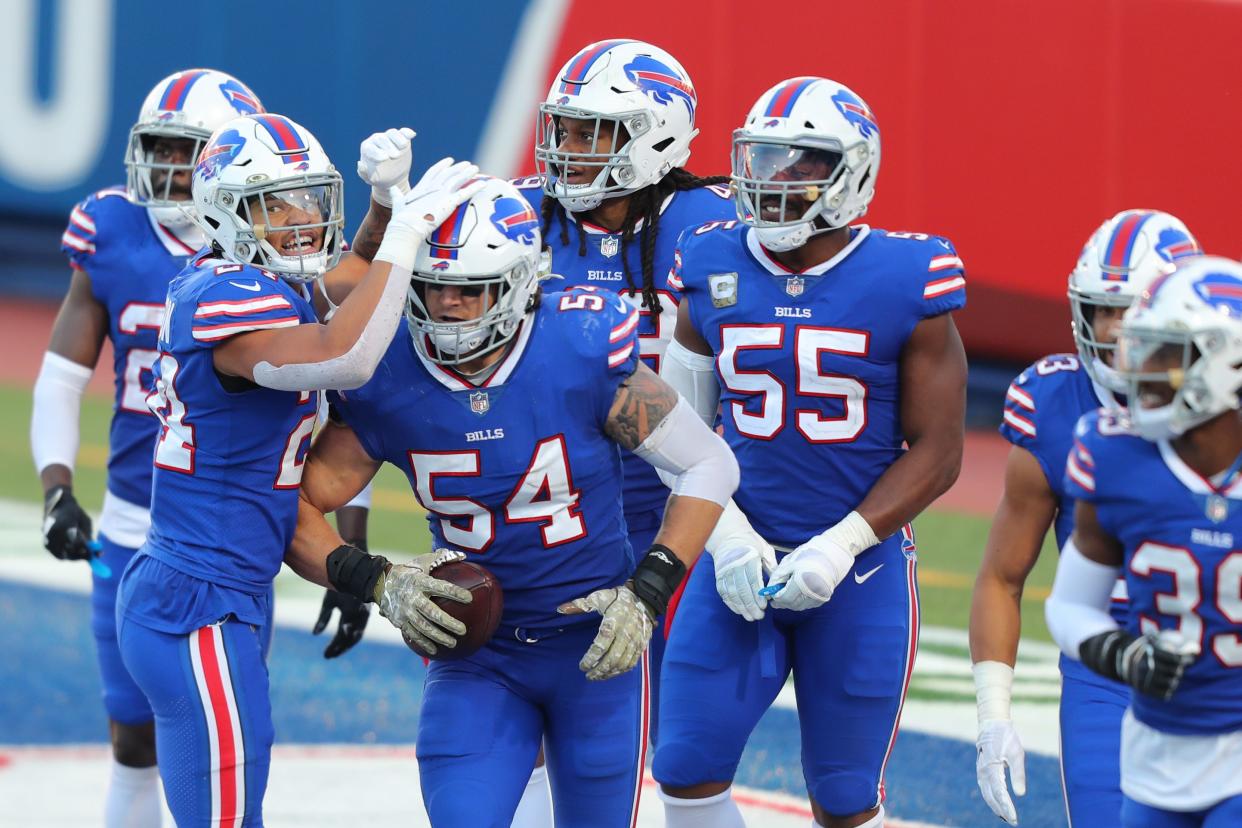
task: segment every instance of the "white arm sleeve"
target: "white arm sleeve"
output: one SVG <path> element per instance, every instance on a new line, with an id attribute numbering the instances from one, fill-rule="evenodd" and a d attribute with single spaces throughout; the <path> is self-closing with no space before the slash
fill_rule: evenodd
<path id="1" fill-rule="evenodd" d="M 670 486 L 674 495 L 694 497 L 714 502 L 723 507 L 727 504 L 739 481 L 739 469 L 733 454 L 724 441 L 701 421 L 684 398 L 679 398 L 677 404 L 633 452 L 658 469 L 676 475 Z"/>
<path id="2" fill-rule="evenodd" d="M 1116 629 L 1118 625 L 1108 612 L 1113 589 L 1119 575 L 1119 568 L 1105 565 L 1089 560 L 1078 551 L 1071 537 L 1062 549 L 1051 594 L 1045 605 L 1046 620 L 1051 636 L 1065 654 L 1076 660 L 1080 658 L 1079 651 L 1081 643 L 1094 635 Z"/>
<path id="3" fill-rule="evenodd" d="M 719 387 L 714 372 L 714 360 L 712 356 L 695 353 L 673 339 L 669 342 L 662 361 L 660 376 L 684 398 L 703 421 L 710 427 L 714 425 L 719 402 Z"/>
<path id="4" fill-rule="evenodd" d="M 404 305 L 411 278 L 411 271 L 393 263 L 381 296 L 370 318 L 352 347 L 341 356 L 313 363 L 293 363 L 277 366 L 265 361 L 255 364 L 252 374 L 256 383 L 265 387 L 285 391 L 304 391 L 324 389 L 350 390 L 360 387 L 370 379 L 391 342 L 404 309 Z"/>
<path id="5" fill-rule="evenodd" d="M 81 398 L 94 370 L 51 352 L 46 352 L 33 390 L 33 409 L 30 434 L 32 454 L 36 468 L 40 473 L 50 465 L 59 464 L 74 469 L 79 443 L 79 422 Z"/>

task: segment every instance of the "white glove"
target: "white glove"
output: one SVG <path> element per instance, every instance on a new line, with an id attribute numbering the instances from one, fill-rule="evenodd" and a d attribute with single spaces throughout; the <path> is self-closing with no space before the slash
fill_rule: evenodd
<path id="1" fill-rule="evenodd" d="M 440 565 L 465 559 L 465 554 L 456 550 L 440 549 L 433 552 L 417 556 L 409 564 L 395 564 L 378 580 L 373 594 L 381 614 L 428 654 L 436 654 L 439 645 L 449 648 L 456 646 L 456 636 L 465 635 L 466 625 L 448 614 L 431 600 L 432 595 L 467 604 L 472 602 L 472 594 L 467 590 L 454 584 L 432 577 L 429 573 Z"/>
<path id="2" fill-rule="evenodd" d="M 764 585 L 764 576 L 776 567 L 774 548 L 756 534 L 755 540 L 749 543 L 743 540 L 712 553 L 715 566 L 716 586 L 719 595 L 729 609 L 750 622 L 762 619 L 769 599 L 758 592 Z"/>
<path id="3" fill-rule="evenodd" d="M 1020 741 L 1011 721 L 1006 718 L 981 722 L 977 741 L 977 781 L 984 800 L 996 815 L 1011 825 L 1018 825 L 1016 809 L 1007 789 L 1004 768 L 1009 767 L 1014 795 L 1024 796 L 1026 789 L 1024 754 Z"/>
<path id="4" fill-rule="evenodd" d="M 416 135 L 415 131 L 407 127 L 372 134 L 362 142 L 360 148 L 360 157 L 357 168 L 359 178 L 372 186 L 372 198 L 381 205 L 391 208 L 393 201 L 389 191 L 395 186 L 402 194 L 409 192 L 410 186 L 408 180 L 412 160 L 411 141 Z"/>
<path id="5" fill-rule="evenodd" d="M 828 601 L 837 587 L 848 574 L 857 555 L 880 542 L 867 522 L 857 511 L 852 511 L 835 525 L 802 544 L 783 559 L 771 573 L 769 586 L 785 584 L 770 600 L 771 607 L 801 611 L 815 608 Z"/>
<path id="6" fill-rule="evenodd" d="M 453 162 L 453 158 L 444 158 L 428 169 L 417 184 L 405 195 L 395 186 L 389 191 L 393 199 L 393 213 L 374 261 L 384 261 L 412 273 L 419 246 L 459 205 L 468 200 L 484 186 L 484 181 L 470 181 L 478 172 L 477 166 L 468 162 Z"/>
<path id="7" fill-rule="evenodd" d="M 563 614 L 576 614 L 588 612 L 599 612 L 603 618 L 594 641 L 578 665 L 589 680 L 597 681 L 604 680 L 623 674 L 635 666 L 648 645 L 654 626 L 654 617 L 645 603 L 637 597 L 627 584 L 620 587 L 597 590 L 561 606 L 557 611 Z"/>

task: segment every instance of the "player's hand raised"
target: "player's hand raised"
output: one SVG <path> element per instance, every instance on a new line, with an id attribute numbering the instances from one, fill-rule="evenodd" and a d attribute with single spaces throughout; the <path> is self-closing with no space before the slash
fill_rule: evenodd
<path id="1" fill-rule="evenodd" d="M 753 539 L 739 539 L 712 552 L 718 594 L 729 609 L 749 621 L 762 620 L 769 599 L 758 591 L 764 587 L 764 576 L 773 571 L 776 565 L 773 547 L 755 534 Z"/>
<path id="2" fill-rule="evenodd" d="M 428 654 L 435 655 L 439 647 L 452 648 L 458 643 L 455 637 L 466 634 L 466 625 L 451 616 L 433 602 L 431 597 L 440 597 L 466 604 L 472 603 L 472 595 L 468 590 L 427 574 L 436 567 L 450 562 L 464 560 L 466 556 L 461 551 L 441 549 L 431 553 L 420 555 L 408 564 L 395 564 L 381 577 L 374 590 L 374 596 L 381 614 Z"/>
<path id="3" fill-rule="evenodd" d="M 69 486 L 55 486 L 45 494 L 45 515 L 42 528 L 44 546 L 56 558 L 64 560 L 90 560 L 93 554 L 90 545 L 92 530 L 92 522 L 89 516 L 76 500 Z"/>
<path id="4" fill-rule="evenodd" d="M 627 672 L 637 664 L 650 641 L 655 621 L 652 611 L 626 584 L 620 587 L 597 590 L 558 607 L 560 614 L 600 613 L 603 618 L 594 641 L 578 665 L 589 680 L 598 681 L 609 679 Z"/>
<path id="5" fill-rule="evenodd" d="M 780 561 L 769 577 L 769 587 L 785 584 L 770 600 L 771 607 L 801 611 L 820 606 L 828 601 L 837 587 L 850 571 L 854 562 L 854 557 L 848 549 L 821 534 L 800 546 Z"/>
<path id="6" fill-rule="evenodd" d="M 1005 777 L 1005 767 L 1009 769 L 1014 795 L 1025 796 L 1026 789 L 1024 752 L 1012 722 L 1006 719 L 996 719 L 982 722 L 977 739 L 977 781 L 984 800 L 994 813 L 1010 825 L 1018 825 L 1016 809 L 1010 797 Z"/>
<path id="7" fill-rule="evenodd" d="M 312 631 L 315 636 L 322 633 L 331 619 L 334 608 L 340 612 L 340 618 L 336 632 L 324 651 L 324 658 L 330 659 L 340 656 L 359 642 L 363 636 L 370 615 L 370 606 L 355 597 L 331 589 L 326 589 L 321 607 L 321 611 Z"/>
<path id="8" fill-rule="evenodd" d="M 407 127 L 372 134 L 361 143 L 357 171 L 360 178 L 372 187 L 372 197 L 379 204 L 392 207 L 391 189 L 395 187 L 404 194 L 410 190 L 408 179 L 412 160 L 411 141 L 416 135 L 415 131 Z"/>
<path id="9" fill-rule="evenodd" d="M 394 185 L 389 191 L 392 201 L 392 216 L 388 223 L 380 247 L 375 256 L 375 261 L 386 261 L 407 272 L 412 271 L 419 246 L 458 206 L 467 201 L 485 185 L 483 180 L 472 181 L 478 172 L 477 166 L 468 162 L 454 162 L 452 158 L 444 158 L 428 169 L 416 185 L 406 194 Z"/>

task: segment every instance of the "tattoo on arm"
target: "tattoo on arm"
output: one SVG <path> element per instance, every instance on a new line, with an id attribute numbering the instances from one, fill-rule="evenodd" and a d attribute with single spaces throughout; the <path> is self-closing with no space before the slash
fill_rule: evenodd
<path id="1" fill-rule="evenodd" d="M 621 384 L 614 399 L 605 427 L 605 433 L 624 448 L 632 450 L 641 444 L 677 405 L 678 395 L 676 391 L 640 362 L 634 373 Z"/>
<path id="2" fill-rule="evenodd" d="M 355 235 L 352 244 L 352 252 L 369 262 L 373 261 L 384 235 L 388 222 L 391 217 L 391 209 L 378 204 L 372 199 L 367 213 Z"/>

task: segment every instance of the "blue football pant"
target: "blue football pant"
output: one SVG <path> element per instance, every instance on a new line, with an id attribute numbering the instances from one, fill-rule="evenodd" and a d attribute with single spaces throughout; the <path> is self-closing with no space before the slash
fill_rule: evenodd
<path id="1" fill-rule="evenodd" d="M 104 707 L 110 719 L 125 725 L 139 725 L 152 721 L 153 714 L 149 703 L 123 663 L 117 641 L 116 616 L 116 604 L 118 584 L 125 567 L 138 550 L 115 544 L 101 533 L 98 538 L 102 548 L 100 560 L 111 569 L 111 576 L 106 579 L 92 573 L 91 624 L 96 643 L 96 652 L 101 676 Z"/>
<path id="2" fill-rule="evenodd" d="M 1233 796 L 1218 803 L 1210 808 L 1191 812 L 1185 812 L 1165 810 L 1140 803 L 1125 796 L 1121 814 L 1121 824 L 1126 828 L 1235 828 L 1242 825 L 1242 796 Z"/>
<path id="3" fill-rule="evenodd" d="M 641 788 L 647 718 L 646 661 L 622 676 L 600 682 L 588 681 L 577 665 L 594 638 L 599 623 L 585 623 L 542 637 L 528 630 L 526 635 L 539 641 L 519 641 L 511 630 L 498 636 L 480 652 L 462 661 L 432 661 L 429 667 L 420 716 L 417 751 L 424 804 L 435 828 L 508 828 L 528 780 L 541 742 L 544 746 L 558 828 L 631 828 Z"/>
<path id="4" fill-rule="evenodd" d="M 829 814 L 845 816 L 867 811 L 882 801 L 884 769 L 892 746 L 917 645 L 918 603 L 913 537 L 900 533 L 861 555 L 828 604 L 809 611 L 768 610 L 760 622 L 749 622 L 729 610 L 716 593 L 713 561 L 705 555 L 696 566 L 677 612 L 663 663 L 660 739 L 652 769 L 657 782 L 673 788 L 733 780 L 747 738 L 793 672 L 800 719 L 803 769 L 808 792 Z"/>
<path id="5" fill-rule="evenodd" d="M 265 655 L 269 635 L 266 629 L 231 619 L 184 634 L 170 634 L 154 630 L 130 618 L 120 618 L 120 650 L 126 666 L 150 702 L 155 716 L 158 764 L 168 806 L 179 828 L 262 826 L 262 802 L 268 778 L 273 731 Z"/>
<path id="6" fill-rule="evenodd" d="M 1061 762 L 1063 790 L 1070 824 L 1074 826 L 1115 825 L 1120 818 L 1122 799 L 1120 784 L 1120 743 L 1122 718 L 1129 703 L 1130 692 L 1127 687 L 1102 677 L 1083 666 L 1080 662 L 1062 656 L 1061 667 L 1063 676 L 1060 706 Z"/>

